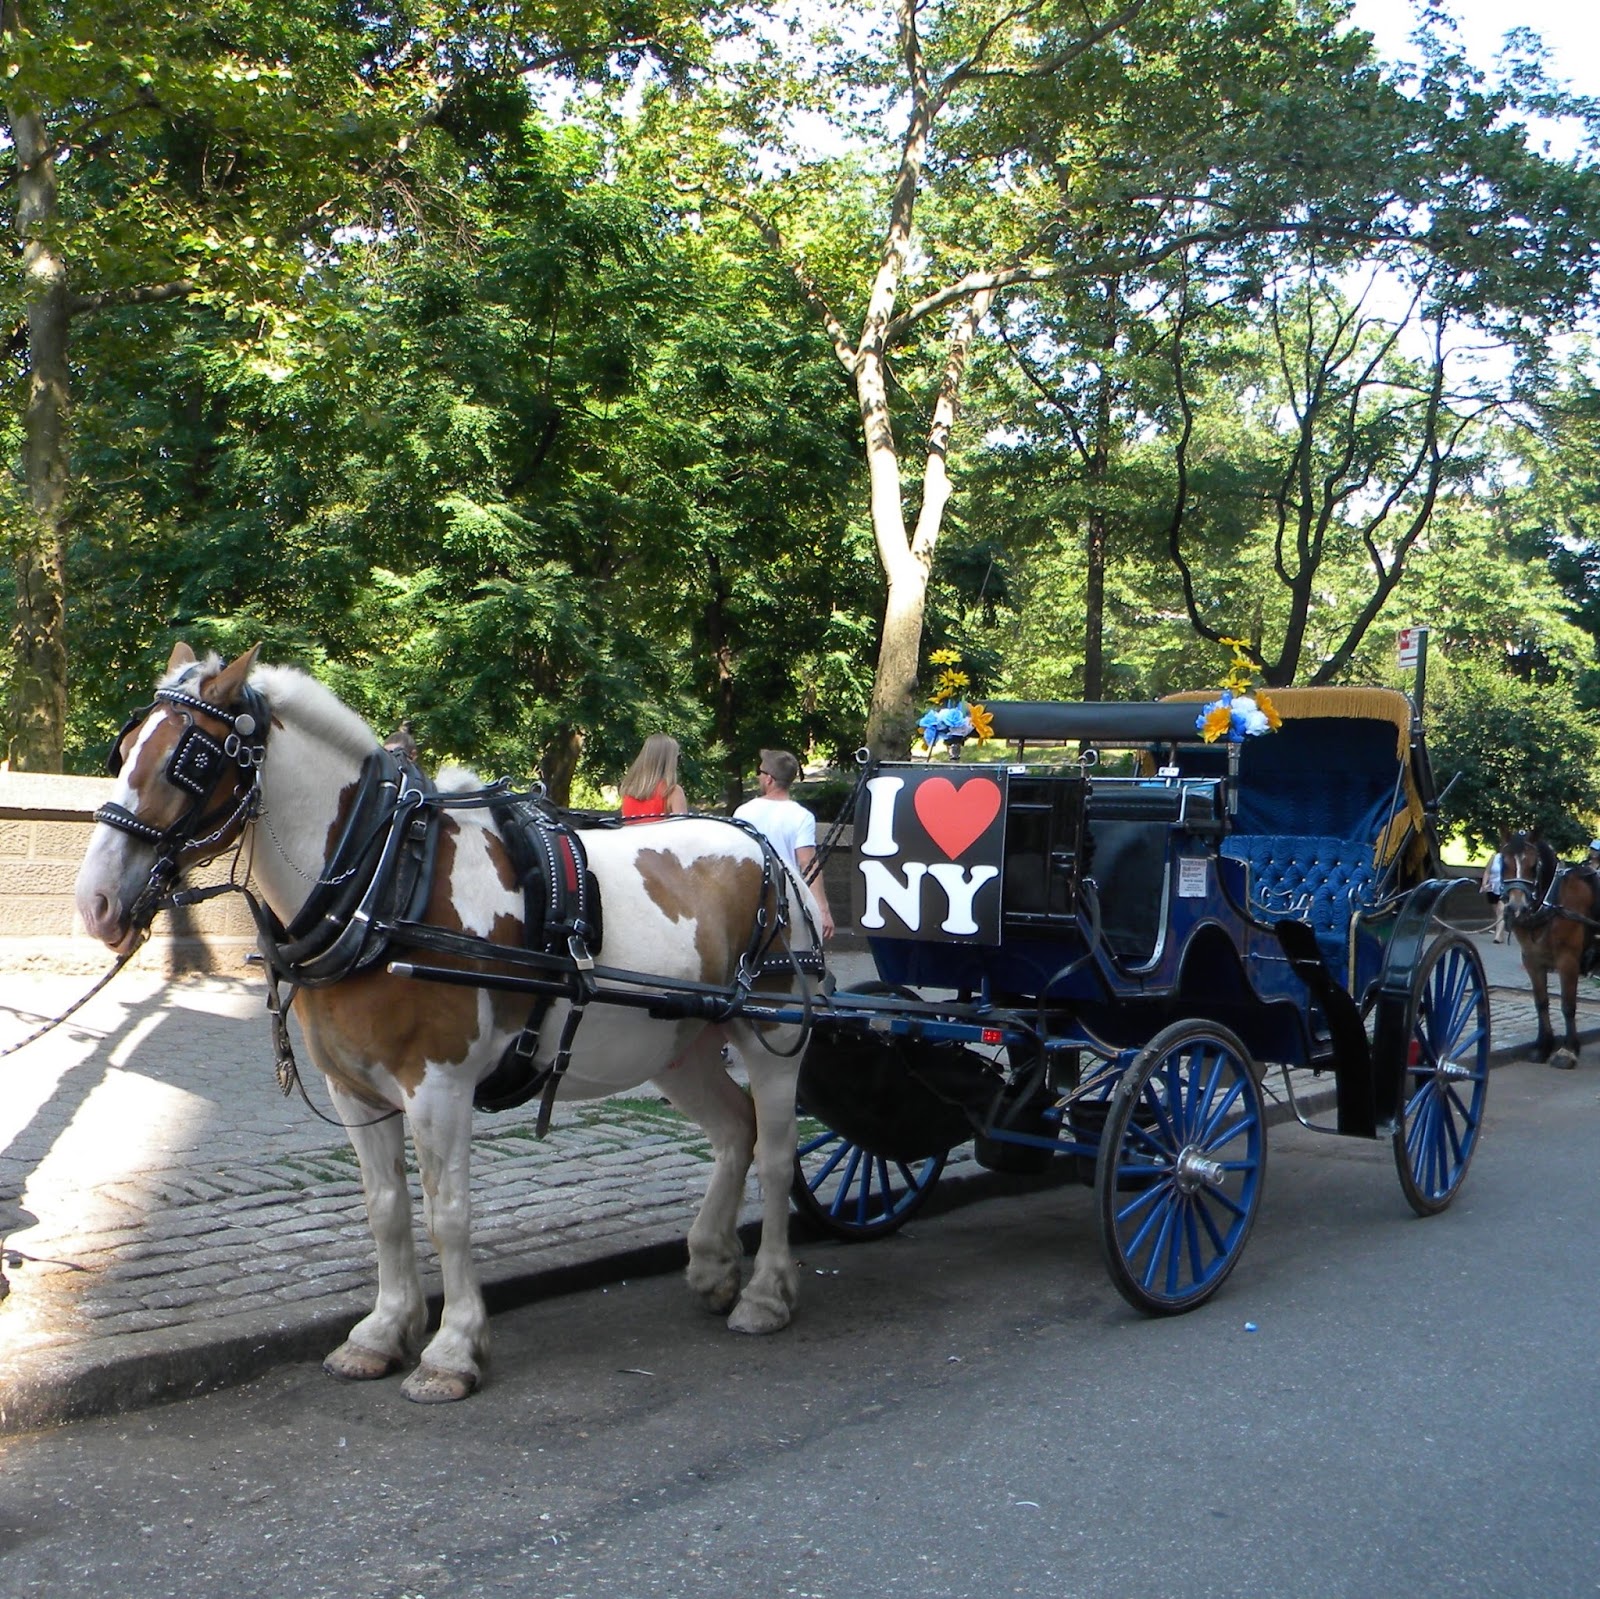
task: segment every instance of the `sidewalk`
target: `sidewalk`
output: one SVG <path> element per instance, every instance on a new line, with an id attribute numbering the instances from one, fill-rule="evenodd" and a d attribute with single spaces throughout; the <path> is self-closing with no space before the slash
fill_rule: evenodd
<path id="1" fill-rule="evenodd" d="M 367 1310 L 375 1283 L 357 1168 L 344 1132 L 276 1089 L 260 982 L 257 977 L 176 979 L 127 972 L 64 1026 L 0 1064 L 0 1226 L 10 1296 L 0 1303 L 0 1434 L 120 1411 L 236 1383 L 286 1361 L 321 1358 Z M 534 1138 L 536 1108 L 479 1118 L 474 1153 L 474 1243 L 491 1309 L 682 1263 L 683 1241 L 706 1182 L 709 1152 L 663 1104 L 647 1096 L 562 1108 L 546 1141 Z M 1489 978 L 1497 1060 L 1514 1059 L 1535 1033 L 1532 1000 L 1514 948 L 1478 938 Z M 83 976 L 0 976 L 0 1048 L 27 1034 L 85 992 Z M 988 1192 L 996 1185 L 966 1154 L 954 1160 L 940 1190 Z M 1586 983 L 1579 1016 L 1586 1040 L 1600 1036 L 1600 988 Z M 869 957 L 848 953 L 830 962 L 841 986 L 872 974 Z M 298 1053 L 314 1103 L 328 1103 L 303 1049 Z"/>

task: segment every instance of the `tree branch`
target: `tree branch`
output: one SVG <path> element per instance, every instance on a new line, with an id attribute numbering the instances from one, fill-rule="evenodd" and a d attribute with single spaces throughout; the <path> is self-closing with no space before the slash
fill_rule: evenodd
<path id="1" fill-rule="evenodd" d="M 842 322 L 834 312 L 815 277 L 806 265 L 803 256 L 789 250 L 779 226 L 773 219 L 750 202 L 740 197 L 710 193 L 702 188 L 680 185 L 675 182 L 673 186 L 686 195 L 695 194 L 703 201 L 722 206 L 750 222 L 793 277 L 805 302 L 819 318 L 827 332 L 837 357 L 847 372 L 854 373 L 857 353 Z"/>
<path id="2" fill-rule="evenodd" d="M 136 286 L 110 290 L 89 294 L 70 294 L 67 298 L 67 307 L 69 315 L 134 305 L 153 305 L 183 299 L 196 292 L 200 286 L 195 280 L 184 278 L 157 285 Z"/>
<path id="3" fill-rule="evenodd" d="M 1005 13 L 983 34 L 978 45 L 965 61 L 952 68 L 940 83 L 945 95 L 969 79 L 1035 78 L 1055 75 L 1136 18 L 1149 0 L 1131 0 L 1123 9 L 1099 24 L 1091 24 L 1088 32 L 1052 56 L 1025 63 L 998 65 L 984 65 L 982 56 L 1000 29 L 1010 22 L 1028 14 L 1026 9 Z"/>

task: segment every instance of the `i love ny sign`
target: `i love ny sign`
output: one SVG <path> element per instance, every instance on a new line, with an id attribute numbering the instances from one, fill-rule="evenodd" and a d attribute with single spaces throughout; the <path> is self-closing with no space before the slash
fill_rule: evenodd
<path id="1" fill-rule="evenodd" d="M 909 938 L 950 939 L 982 944 L 999 944 L 1007 772 L 1003 767 L 985 768 L 955 774 L 918 767 L 884 769 L 869 780 L 857 810 L 854 909 L 857 925 L 870 933 Z"/>

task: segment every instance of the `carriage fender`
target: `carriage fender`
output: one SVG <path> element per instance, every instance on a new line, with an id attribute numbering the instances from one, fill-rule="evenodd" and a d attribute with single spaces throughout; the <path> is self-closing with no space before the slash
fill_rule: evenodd
<path id="1" fill-rule="evenodd" d="M 1391 933 L 1377 988 L 1372 1052 L 1375 1102 L 1379 1115 L 1392 1120 L 1397 1115 L 1413 1028 L 1414 986 L 1424 955 L 1440 929 L 1461 930 L 1481 923 L 1477 885 L 1468 879 L 1430 879 L 1411 891 L 1402 902 Z"/>

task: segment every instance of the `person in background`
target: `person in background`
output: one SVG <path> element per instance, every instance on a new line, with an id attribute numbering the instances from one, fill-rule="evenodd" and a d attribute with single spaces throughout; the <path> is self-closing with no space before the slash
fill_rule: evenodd
<path id="1" fill-rule="evenodd" d="M 811 812 L 790 797 L 789 790 L 800 774 L 799 760 L 787 750 L 761 750 L 757 778 L 760 795 L 736 808 L 735 817 L 749 823 L 766 837 L 802 883 L 808 884 L 816 905 L 822 938 L 832 938 L 835 927 L 820 872 L 811 877 L 816 865 L 816 822 Z"/>
<path id="2" fill-rule="evenodd" d="M 1497 944 L 1504 942 L 1504 906 L 1502 896 L 1502 856 L 1497 850 L 1491 857 L 1482 875 L 1481 882 L 1481 891 L 1494 905 L 1493 941 Z"/>
<path id="3" fill-rule="evenodd" d="M 1594 870 L 1600 870 L 1600 838 L 1590 840 L 1585 865 Z"/>
<path id="4" fill-rule="evenodd" d="M 415 763 L 418 759 L 419 751 L 413 735 L 411 725 L 408 719 L 403 719 L 394 730 L 384 741 L 384 748 L 391 752 Z"/>
<path id="5" fill-rule="evenodd" d="M 624 820 L 639 820 L 686 813 L 688 809 L 686 797 L 677 777 L 679 746 L 678 741 L 665 733 L 655 733 L 648 736 L 621 783 L 621 814 Z"/>

